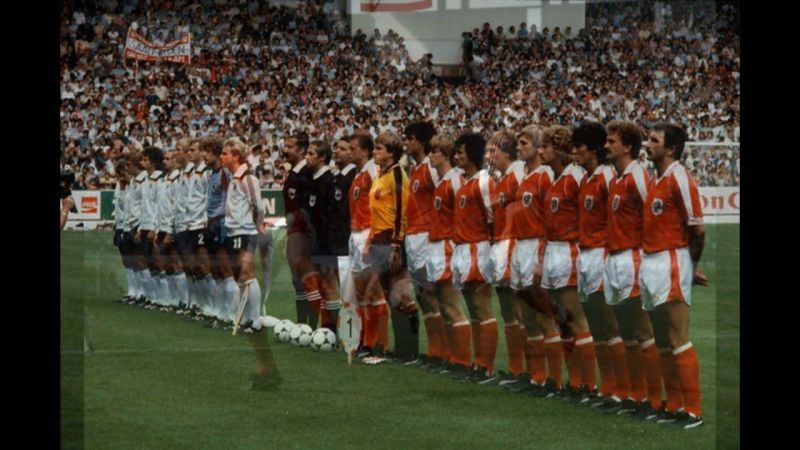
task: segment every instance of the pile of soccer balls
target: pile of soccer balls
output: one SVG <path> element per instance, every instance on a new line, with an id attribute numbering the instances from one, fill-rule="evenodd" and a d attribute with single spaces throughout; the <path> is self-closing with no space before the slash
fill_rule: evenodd
<path id="1" fill-rule="evenodd" d="M 262 323 L 267 327 L 271 327 L 277 341 L 283 343 L 291 343 L 292 345 L 301 347 L 310 346 L 313 350 L 323 352 L 332 352 L 336 347 L 336 336 L 329 328 L 320 328 L 313 330 L 308 324 L 295 324 L 288 319 L 280 320 L 272 316 L 263 316 Z"/>

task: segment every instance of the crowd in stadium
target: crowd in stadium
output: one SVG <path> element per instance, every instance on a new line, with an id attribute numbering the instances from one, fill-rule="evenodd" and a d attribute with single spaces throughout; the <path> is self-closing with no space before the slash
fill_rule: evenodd
<path id="1" fill-rule="evenodd" d="M 317 1 L 295 9 L 258 2 L 188 1 L 110 1 L 87 1 L 83 7 L 64 6 L 61 19 L 62 103 L 61 107 L 62 169 L 76 172 L 75 189 L 109 188 L 115 182 L 114 161 L 131 149 L 149 144 L 171 150 L 180 137 L 202 137 L 213 133 L 239 136 L 254 149 L 261 186 L 279 186 L 287 174 L 279 149 L 288 133 L 304 131 L 313 138 L 335 139 L 363 128 L 374 136 L 384 131 L 398 131 L 412 121 L 426 119 L 454 134 L 470 130 L 487 134 L 504 127 L 515 129 L 528 122 L 573 125 L 583 120 L 632 119 L 643 127 L 666 118 L 685 123 L 691 141 L 739 141 L 739 42 L 734 12 L 723 8 L 712 15 L 700 7 L 655 11 L 655 1 L 588 5 L 585 30 L 484 25 L 472 31 L 465 40 L 466 84 L 448 85 L 433 77 L 431 55 L 413 61 L 399 36 L 391 30 L 356 31 L 355 37 L 339 12 Z M 122 58 L 127 29 L 134 28 L 156 44 L 172 41 L 188 29 L 192 37 L 193 58 L 190 65 L 136 63 Z M 728 185 L 738 178 L 738 146 L 735 154 L 718 158 L 704 155 L 693 169 L 702 185 Z"/>

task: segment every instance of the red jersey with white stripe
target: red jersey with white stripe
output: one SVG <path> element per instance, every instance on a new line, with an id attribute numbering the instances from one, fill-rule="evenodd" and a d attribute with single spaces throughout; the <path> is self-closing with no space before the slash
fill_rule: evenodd
<path id="1" fill-rule="evenodd" d="M 650 186 L 644 206 L 643 235 L 643 243 L 642 247 L 645 253 L 652 253 L 689 246 L 689 226 L 703 224 L 703 216 L 699 193 L 696 182 L 691 177 L 686 168 L 676 160 L 667 169 L 662 176 L 654 181 Z"/>
<path id="2" fill-rule="evenodd" d="M 616 174 L 613 168 L 608 165 L 598 165 L 590 176 L 584 178 L 581 184 L 578 198 L 579 210 L 579 244 L 581 248 L 592 248 L 605 247 L 608 240 L 607 200 L 609 192 L 609 184 Z"/>
<path id="3" fill-rule="evenodd" d="M 494 234 L 495 240 L 511 239 L 513 236 L 512 230 L 514 216 L 519 213 L 519 202 L 515 201 L 516 194 L 521 182 L 525 176 L 525 166 L 523 161 L 515 161 L 508 167 L 500 180 L 494 184 L 491 197 L 494 217 Z"/>
<path id="4" fill-rule="evenodd" d="M 491 201 L 490 197 L 493 181 L 485 170 L 481 170 L 467 180 L 456 193 L 455 201 L 454 228 L 453 240 L 458 244 L 467 243 L 476 243 L 489 240 L 488 224 L 492 218 Z"/>
<path id="5" fill-rule="evenodd" d="M 408 227 L 407 234 L 413 234 L 429 231 L 433 209 L 434 191 L 438 182 L 438 175 L 436 170 L 430 163 L 430 159 L 426 156 L 420 164 L 412 168 L 409 179 L 410 187 L 410 193 L 408 203 Z"/>
<path id="6" fill-rule="evenodd" d="M 585 169 L 575 164 L 570 164 L 565 168 L 560 176 L 554 181 L 545 198 L 545 218 L 548 241 L 576 241 L 578 237 L 578 196 L 581 182 L 585 176 Z"/>
<path id="7" fill-rule="evenodd" d="M 464 182 L 463 178 L 457 170 L 454 168 L 447 172 L 435 187 L 433 205 L 433 214 L 431 214 L 431 225 L 428 240 L 432 242 L 435 241 L 453 238 L 453 231 L 454 213 L 456 193 L 461 187 Z"/>
<path id="8" fill-rule="evenodd" d="M 545 198 L 554 178 L 553 170 L 547 165 L 541 165 L 523 177 L 514 200 L 520 210 L 513 216 L 512 225 L 512 236 L 517 240 L 540 238 L 545 238 L 546 232 L 544 207 Z"/>
<path id="9" fill-rule="evenodd" d="M 355 176 L 349 190 L 349 210 L 351 214 L 351 230 L 354 232 L 370 228 L 371 220 L 369 202 L 369 193 L 372 185 L 372 181 L 377 177 L 377 167 L 374 160 L 370 159 Z"/>
<path id="10" fill-rule="evenodd" d="M 642 244 L 643 206 L 648 192 L 648 186 L 652 183 L 649 174 L 638 161 L 634 159 L 625 169 L 622 175 L 612 179 L 609 185 L 608 206 L 608 248 L 610 252 L 615 252 L 628 249 L 640 248 Z"/>

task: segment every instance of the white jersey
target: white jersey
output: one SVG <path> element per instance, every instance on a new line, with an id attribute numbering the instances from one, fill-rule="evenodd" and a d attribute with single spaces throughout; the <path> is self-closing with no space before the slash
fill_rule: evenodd
<path id="1" fill-rule="evenodd" d="M 175 234 L 175 220 L 177 204 L 176 193 L 180 175 L 180 171 L 176 169 L 161 179 L 158 183 L 157 206 L 157 231 Z"/>
<path id="2" fill-rule="evenodd" d="M 188 163 L 181 172 L 180 176 L 176 184 L 176 197 L 175 232 L 177 233 L 187 231 L 189 226 L 188 217 L 187 203 L 189 194 L 189 185 L 194 168 L 194 163 L 188 161 Z"/>
<path id="3" fill-rule="evenodd" d="M 140 228 L 143 230 L 156 230 L 157 224 L 157 197 L 159 180 L 165 175 L 160 171 L 155 169 L 142 184 L 142 203 L 140 217 Z"/>
<path id="4" fill-rule="evenodd" d="M 148 175 L 146 171 L 141 171 L 130 184 L 128 191 L 126 210 L 126 226 L 125 231 L 129 231 L 140 226 L 140 219 L 142 207 L 142 187 Z"/>
<path id="5" fill-rule="evenodd" d="M 184 218 L 184 224 L 188 230 L 196 230 L 205 228 L 207 225 L 207 199 L 210 174 L 210 169 L 206 166 L 205 162 L 201 162 L 190 175 L 188 183 L 188 194 L 185 199 L 186 207 L 186 215 Z"/>
<path id="6" fill-rule="evenodd" d="M 225 225 L 229 236 L 248 235 L 257 235 L 256 225 L 262 222 L 265 214 L 265 210 L 259 195 L 260 189 L 258 179 L 249 173 L 248 164 L 242 164 L 232 178 L 227 191 Z M 256 215 L 254 218 L 254 206 Z"/>
<path id="7" fill-rule="evenodd" d="M 116 185 L 114 193 L 114 227 L 116 230 L 125 229 L 127 220 L 126 215 L 126 199 L 129 189 L 123 189 L 118 181 Z"/>

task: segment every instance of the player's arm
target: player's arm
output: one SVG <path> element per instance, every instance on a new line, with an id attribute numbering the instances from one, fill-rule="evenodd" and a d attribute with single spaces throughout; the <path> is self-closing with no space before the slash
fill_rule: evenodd
<path id="1" fill-rule="evenodd" d="M 675 172 L 675 182 L 678 189 L 674 190 L 676 204 L 679 206 L 681 213 L 688 226 L 689 240 L 689 251 L 694 269 L 693 278 L 693 284 L 704 286 L 708 286 L 710 281 L 699 266 L 699 262 L 704 248 L 705 236 L 705 230 L 703 222 L 702 206 L 700 200 L 699 192 L 695 181 L 688 176 L 688 172 L 684 169 Z"/>
<path id="2" fill-rule="evenodd" d="M 403 197 L 408 195 L 403 186 L 403 175 L 402 168 L 398 165 L 393 170 L 394 185 L 395 189 L 394 195 L 395 201 L 395 213 L 393 231 L 391 243 L 392 250 L 390 258 L 390 268 L 392 273 L 397 273 L 401 268 L 402 261 L 401 252 L 405 235 L 405 227 L 403 218 L 406 213 L 403 207 Z"/>
<path id="3" fill-rule="evenodd" d="M 60 220 L 60 229 L 64 229 L 68 216 L 70 211 L 75 205 L 74 201 L 71 195 L 63 199 Z"/>
<path id="4" fill-rule="evenodd" d="M 265 228 L 263 222 L 264 222 L 265 210 L 264 206 L 260 199 L 259 193 L 260 189 L 259 183 L 255 176 L 249 174 L 244 176 L 242 180 L 244 185 L 243 185 L 248 201 L 252 205 L 252 210 L 254 223 L 260 232 L 263 233 Z"/>
<path id="5" fill-rule="evenodd" d="M 543 213 L 545 200 L 550 187 L 552 183 L 552 180 L 549 175 L 539 177 L 538 182 L 538 194 L 533 201 L 537 204 L 533 206 Z M 536 256 L 538 261 L 534 271 L 533 280 L 534 285 L 541 286 L 544 259 L 544 255 L 547 247 L 547 241 L 545 237 L 540 240 L 541 249 Z"/>
<path id="6" fill-rule="evenodd" d="M 484 213 L 490 242 L 494 243 L 495 239 L 494 226 L 494 213 L 492 207 L 491 192 L 496 188 L 496 184 L 489 174 L 490 173 L 481 172 L 478 177 L 478 181 L 480 200 L 479 204 L 481 205 Z"/>
<path id="7" fill-rule="evenodd" d="M 705 233 L 704 225 L 700 224 L 700 225 L 689 226 L 689 252 L 694 267 L 695 267 L 693 283 L 704 286 L 708 286 L 709 283 L 708 279 L 699 267 L 699 262 L 704 249 Z"/>
<path id="8" fill-rule="evenodd" d="M 163 200 L 169 203 L 167 208 L 164 220 L 168 225 L 169 230 L 166 231 L 164 240 L 164 244 L 168 245 L 172 243 L 172 236 L 175 229 L 175 220 L 176 222 L 178 204 L 176 200 L 177 192 L 177 183 L 176 179 L 171 181 L 166 181 L 167 184 L 163 187 L 166 191 L 166 198 Z M 178 180 L 180 175 L 178 175 Z"/>

